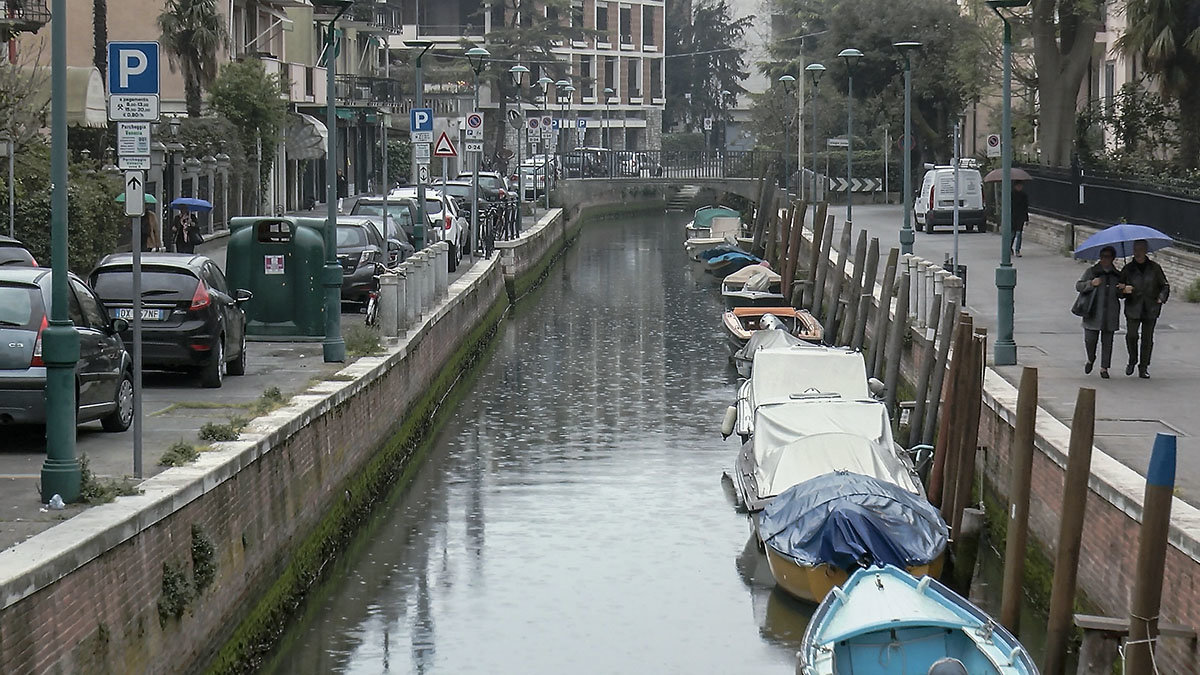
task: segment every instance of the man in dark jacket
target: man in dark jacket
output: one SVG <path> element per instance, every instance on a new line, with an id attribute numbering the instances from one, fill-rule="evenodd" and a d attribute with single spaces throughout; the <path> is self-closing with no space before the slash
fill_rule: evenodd
<path id="1" fill-rule="evenodd" d="M 1161 267 L 1147 257 L 1148 248 L 1146 240 L 1139 240 L 1134 243 L 1134 259 L 1122 268 L 1118 289 L 1125 301 L 1124 311 L 1127 322 L 1126 342 L 1129 358 L 1125 374 L 1131 376 L 1136 366 L 1141 378 L 1150 378 L 1148 369 L 1152 354 L 1154 329 L 1163 305 L 1168 299 L 1170 290 L 1169 283 Z"/>
<path id="2" fill-rule="evenodd" d="M 1028 220 L 1028 210 L 1029 206 L 1028 195 L 1024 190 L 1024 181 L 1015 181 L 1012 186 L 1011 199 L 1011 219 L 1012 233 L 1011 250 L 1017 257 L 1021 257 L 1023 230 Z"/>

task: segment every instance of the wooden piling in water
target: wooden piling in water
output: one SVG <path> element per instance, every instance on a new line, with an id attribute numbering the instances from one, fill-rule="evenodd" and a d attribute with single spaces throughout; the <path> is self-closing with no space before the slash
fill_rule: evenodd
<path id="1" fill-rule="evenodd" d="M 837 335 L 833 332 L 838 310 L 839 303 L 849 256 L 852 237 L 852 223 L 845 221 L 843 226 L 838 249 L 839 259 L 830 284 L 830 290 L 824 324 L 825 328 L 826 341 L 832 344 L 837 344 Z"/>
<path id="2" fill-rule="evenodd" d="M 1024 367 L 1020 381 L 1013 439 L 1010 448 L 1011 475 L 1008 494 L 1010 505 L 1007 516 L 1007 531 L 1000 622 L 1016 636 L 1019 629 L 1021 600 L 1023 596 L 1024 569 L 1028 532 L 1028 521 L 1038 393 L 1038 372 L 1036 368 Z"/>
<path id="3" fill-rule="evenodd" d="M 938 423 L 939 428 L 934 454 L 934 461 L 927 490 L 928 497 L 933 504 L 941 508 L 944 520 L 949 512 L 951 500 L 947 498 L 947 485 L 953 485 L 953 474 L 957 467 L 955 447 L 951 440 L 958 425 L 955 418 L 961 411 L 961 403 L 957 394 L 960 384 L 960 374 L 973 327 L 973 319 L 967 312 L 961 312 L 953 336 L 953 355 L 946 378 L 947 382 L 945 404 Z"/>
<path id="4" fill-rule="evenodd" d="M 908 309 L 910 294 L 909 274 L 905 272 L 901 278 L 895 316 L 892 321 L 890 332 L 887 337 L 887 364 L 885 382 L 887 386 L 885 398 L 886 405 L 894 419 L 898 419 L 897 400 L 897 393 L 899 382 L 899 373 L 903 343 L 903 338 L 908 328 Z"/>
<path id="5" fill-rule="evenodd" d="M 1095 389 L 1080 388 L 1073 417 L 1060 521 L 1060 531 L 1055 561 L 1047 630 L 1046 651 L 1042 672 L 1046 675 L 1065 675 L 1066 652 L 1070 634 L 1075 595 L 1082 530 L 1085 516 L 1091 456 L 1094 438 L 1095 410 Z"/>
<path id="6" fill-rule="evenodd" d="M 879 238 L 871 238 L 866 259 L 858 313 L 861 318 L 856 320 L 854 332 L 851 341 L 852 349 L 861 350 L 865 341 L 866 326 L 869 319 L 879 261 Z"/>
<path id="7" fill-rule="evenodd" d="M 819 315 L 819 307 L 813 306 L 817 301 L 817 293 L 818 269 L 822 266 L 821 249 L 825 230 L 827 203 L 823 202 L 814 202 L 813 207 L 813 217 L 812 226 L 813 230 L 812 243 L 809 253 L 808 288 L 805 305 L 815 316 Z"/>
<path id="8" fill-rule="evenodd" d="M 1125 646 L 1126 660 L 1125 675 L 1151 675 L 1158 672 L 1154 662 L 1153 651 L 1159 635 L 1158 623 L 1176 469 L 1176 435 L 1158 433 L 1155 439 L 1146 479 L 1136 570 L 1130 608 L 1129 636 Z"/>
<path id="9" fill-rule="evenodd" d="M 895 283 L 899 261 L 899 248 L 893 247 L 889 252 L 886 265 L 879 307 L 877 308 L 869 358 L 867 364 L 870 375 L 877 378 L 881 378 L 883 371 L 883 359 L 886 341 L 886 327 L 890 319 L 891 300 L 893 296 Z"/>
<path id="10" fill-rule="evenodd" d="M 946 301 L 943 295 L 942 315 L 939 320 L 938 337 L 938 346 L 934 362 L 927 407 L 922 424 L 921 444 L 931 445 L 934 443 L 942 393 L 947 377 L 947 362 L 951 345 L 955 337 L 956 319 L 959 314 L 958 308 L 954 303 Z"/>
<path id="11" fill-rule="evenodd" d="M 787 207 L 780 221 L 779 228 L 779 234 L 775 260 L 772 263 L 776 270 L 782 272 L 786 266 L 789 254 L 790 238 L 790 232 L 796 208 L 796 202 L 790 202 Z"/>
<path id="12" fill-rule="evenodd" d="M 762 258 L 778 268 L 776 256 L 779 248 L 779 234 L 781 221 L 779 211 L 780 206 L 777 198 L 771 202 L 771 206 L 764 232 L 765 243 Z"/>
<path id="13" fill-rule="evenodd" d="M 974 334 L 969 344 L 970 358 L 966 361 L 968 368 L 964 378 L 965 389 L 956 397 L 962 402 L 965 413 L 958 435 L 958 466 L 955 477 L 954 499 L 952 508 L 953 530 L 955 534 L 960 532 L 963 513 L 970 503 L 974 479 L 978 439 L 979 421 L 982 404 L 982 375 L 985 358 L 985 348 L 986 340 Z"/>
<path id="14" fill-rule="evenodd" d="M 785 272 L 782 279 L 781 290 L 785 295 L 785 300 L 794 306 L 801 304 L 793 301 L 793 295 L 794 281 L 797 271 L 800 253 L 800 243 L 802 239 L 803 221 L 807 208 L 807 202 L 799 201 L 792 212 L 792 216 L 788 234 L 789 241 L 785 263 Z"/>
<path id="15" fill-rule="evenodd" d="M 909 416 L 909 428 L 908 447 L 919 445 L 922 435 L 922 427 L 930 386 L 930 381 L 936 361 L 936 348 L 938 332 L 938 326 L 942 309 L 942 296 L 936 293 L 928 322 L 933 331 L 922 351 L 916 386 L 914 407 Z"/>
<path id="16" fill-rule="evenodd" d="M 979 551 L 980 543 L 986 520 L 984 510 L 976 508 L 966 508 L 963 512 L 959 529 L 954 534 L 953 584 L 957 592 L 964 597 L 970 597 L 970 590 Z"/>
<path id="17" fill-rule="evenodd" d="M 767 215 L 774 201 L 774 186 L 766 180 L 764 175 L 760 181 L 752 233 L 751 253 L 759 255 L 761 251 L 762 237 Z"/>
<path id="18" fill-rule="evenodd" d="M 834 231 L 834 216 L 826 216 L 822 226 L 822 236 L 819 249 L 814 288 L 815 296 L 814 305 L 811 312 L 818 321 L 825 303 L 825 288 L 830 266 L 829 257 Z M 824 216 L 824 208 L 820 212 Z"/>
<path id="19" fill-rule="evenodd" d="M 953 398 L 948 401 L 949 422 L 944 431 L 946 436 L 944 469 L 941 488 L 941 510 L 944 520 L 954 533 L 956 493 L 958 485 L 958 474 L 962 464 L 961 457 L 963 453 L 962 438 L 964 425 L 968 416 L 966 398 L 969 394 L 971 377 L 970 372 L 972 356 L 973 332 L 964 331 L 956 340 L 954 349 L 953 384 Z"/>
<path id="20" fill-rule="evenodd" d="M 865 229 L 860 231 L 855 245 L 853 263 L 854 268 L 849 291 L 846 318 L 839 332 L 839 344 L 846 345 L 851 344 L 858 306 L 862 292 L 867 242 L 867 233 Z"/>

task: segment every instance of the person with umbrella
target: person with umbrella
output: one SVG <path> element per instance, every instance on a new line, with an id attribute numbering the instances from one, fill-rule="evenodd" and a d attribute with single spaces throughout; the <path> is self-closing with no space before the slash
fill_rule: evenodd
<path id="1" fill-rule="evenodd" d="M 1125 313 L 1127 325 L 1126 342 L 1128 357 L 1126 376 L 1132 375 L 1136 366 L 1140 378 L 1149 378 L 1149 366 L 1153 349 L 1153 333 L 1164 303 L 1168 300 L 1170 289 L 1169 283 L 1160 265 L 1147 257 L 1149 242 L 1145 238 L 1133 242 L 1133 261 L 1127 263 L 1121 273 L 1119 289 L 1125 301 Z"/>
<path id="2" fill-rule="evenodd" d="M 1097 343 L 1101 344 L 1101 361 L 1100 378 L 1109 379 L 1114 333 L 1119 328 L 1120 306 L 1118 298 L 1119 272 L 1114 265 L 1116 250 L 1111 246 L 1106 246 L 1099 252 L 1099 262 L 1086 269 L 1076 284 L 1076 291 L 1081 294 L 1091 294 L 1090 309 L 1082 318 L 1085 348 L 1087 359 L 1084 368 L 1085 375 L 1092 372 L 1096 358 Z"/>
<path id="3" fill-rule="evenodd" d="M 172 231 L 176 252 L 190 254 L 194 253 L 195 245 L 200 242 L 195 241 L 200 237 L 197 225 L 191 215 L 188 205 L 182 204 L 177 207 L 179 212 L 172 218 Z"/>
<path id="4" fill-rule="evenodd" d="M 1025 181 L 1014 181 L 1012 185 L 1011 200 L 1011 225 L 1012 231 L 1011 250 L 1016 257 L 1021 257 L 1023 230 L 1029 218 L 1029 203 L 1028 194 L 1024 189 Z"/>

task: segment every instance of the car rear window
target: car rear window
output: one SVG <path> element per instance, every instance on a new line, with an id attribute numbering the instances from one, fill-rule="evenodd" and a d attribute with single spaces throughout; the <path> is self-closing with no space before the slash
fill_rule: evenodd
<path id="1" fill-rule="evenodd" d="M 199 279 L 186 269 L 154 267 L 142 267 L 142 297 L 147 300 L 181 301 L 190 299 L 194 296 Z M 132 301 L 132 269 L 128 267 L 101 268 L 92 275 L 91 286 L 102 300 Z"/>
<path id="2" fill-rule="evenodd" d="M 22 285 L 10 285 L 0 284 L 0 328 L 16 328 L 30 330 L 36 330 L 40 325 L 43 312 L 40 288 Z"/>
<path id="3" fill-rule="evenodd" d="M 338 226 L 336 236 L 336 244 L 337 248 L 358 247 L 366 246 L 369 244 L 367 234 L 365 228 L 358 226 Z"/>
<path id="4" fill-rule="evenodd" d="M 35 263 L 34 259 L 28 251 L 22 247 L 9 245 L 0 245 L 0 266 L 10 265 L 19 266 L 33 266 Z"/>

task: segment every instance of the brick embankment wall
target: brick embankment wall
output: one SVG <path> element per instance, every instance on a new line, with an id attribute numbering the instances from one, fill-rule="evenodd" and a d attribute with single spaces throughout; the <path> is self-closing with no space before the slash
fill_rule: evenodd
<path id="1" fill-rule="evenodd" d="M 0 673 L 154 673 L 194 672 L 209 665 L 219 672 L 251 669 L 280 631 L 306 589 L 319 578 L 323 565 L 341 549 L 377 500 L 418 466 L 420 439 L 430 429 L 441 396 L 475 363 L 508 302 L 498 258 L 476 266 L 449 287 L 449 295 L 384 356 L 362 358 L 342 371 L 338 380 L 321 382 L 273 414 L 254 420 L 238 441 L 219 444 L 193 464 L 168 470 L 142 484 L 144 493 L 89 510 L 0 554 Z"/>
<path id="2" fill-rule="evenodd" d="M 1127 617 L 1134 580 L 1145 479 L 1099 449 L 1094 447 L 1079 568 L 1078 590 L 1099 612 L 1112 617 Z M 1030 516 L 1031 543 L 1052 560 L 1056 552 L 1070 428 L 1039 407 L 1033 473 Z M 1176 498 L 1172 507 L 1172 522 L 1163 579 L 1162 621 L 1200 627 L 1200 510 Z M 1007 500 L 1010 478 L 1009 451 L 1014 431 L 1017 390 L 997 372 L 989 367 L 986 372 L 978 442 L 981 450 L 978 468 L 990 493 Z M 1200 654 L 1195 645 L 1181 639 L 1164 638 L 1156 651 L 1160 673 L 1200 673 Z M 908 382 L 915 381 L 923 346 L 928 341 L 924 331 L 913 327 L 901 358 L 901 377 Z M 1166 249 L 1155 255 L 1165 267 L 1171 263 L 1176 271 L 1200 272 L 1200 260 L 1193 262 L 1188 251 L 1175 251 L 1168 264 Z M 1026 236 L 1057 237 L 1054 229 L 1031 225 L 1026 228 Z M 811 246 L 811 230 L 804 230 L 801 267 L 806 266 Z M 829 276 L 836 272 L 837 252 L 832 251 L 828 265 Z M 878 310 L 881 287 L 876 286 L 872 303 L 872 314 Z M 1184 284 L 1186 278 L 1172 278 L 1172 284 Z M 1091 235 L 1076 231 L 1079 241 Z M 843 288 L 849 285 L 850 263 Z M 873 320 L 868 323 L 868 337 L 873 329 Z M 1058 240 L 1066 250 L 1068 240 Z"/>

